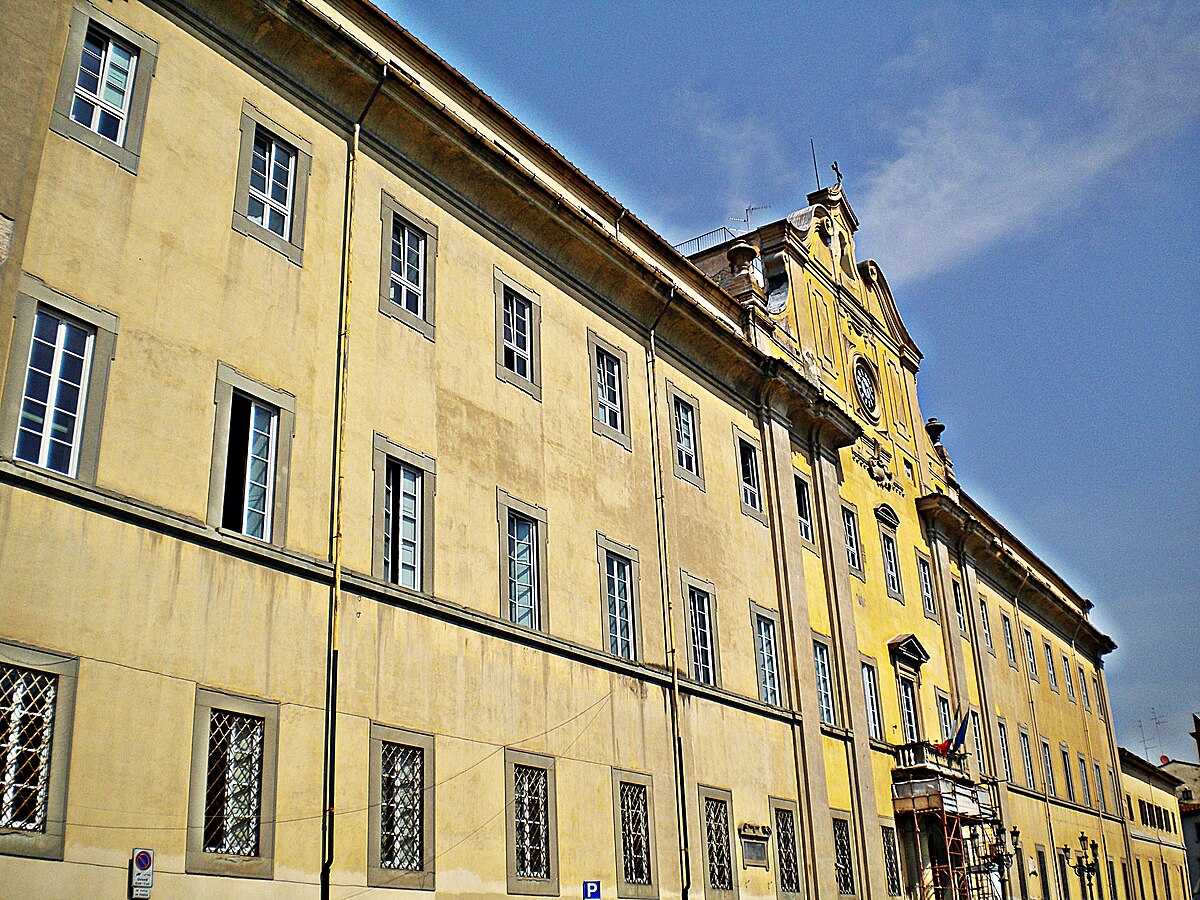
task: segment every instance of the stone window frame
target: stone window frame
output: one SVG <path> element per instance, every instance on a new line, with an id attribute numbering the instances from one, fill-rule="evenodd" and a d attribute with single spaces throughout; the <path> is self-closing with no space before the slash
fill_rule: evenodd
<path id="1" fill-rule="evenodd" d="M 941 616 L 937 600 L 937 583 L 935 578 L 931 556 L 917 548 L 914 550 L 918 577 L 918 593 L 920 597 L 923 614 L 926 618 L 941 625 Z M 922 564 L 928 567 L 931 607 L 926 605 L 923 590 L 921 576 Z"/>
<path id="2" fill-rule="evenodd" d="M 629 373 L 629 362 L 627 352 L 599 335 L 590 328 L 587 331 L 587 339 L 591 392 L 591 426 L 594 433 L 610 439 L 628 451 L 632 450 L 631 439 Z M 596 376 L 599 351 L 603 351 L 617 360 L 619 367 L 618 390 L 621 418 L 621 428 L 617 429 L 598 418 L 597 413 L 599 387 Z"/>
<path id="3" fill-rule="evenodd" d="M 760 605 L 750 599 L 749 606 L 752 642 L 755 665 L 758 699 L 765 704 L 779 708 L 790 708 L 789 695 L 786 684 L 783 655 L 783 634 L 780 613 L 776 610 Z M 761 617 L 767 619 L 773 623 L 775 634 L 775 676 L 778 701 L 772 704 L 763 697 L 761 661 L 758 644 L 757 620 Z"/>
<path id="4" fill-rule="evenodd" d="M 15 829 L 0 829 L 0 855 L 56 860 L 63 860 L 73 731 L 79 672 L 79 658 L 0 640 L 0 651 L 6 663 L 14 666 L 55 675 L 57 679 L 47 787 L 45 830 L 40 833 Z"/>
<path id="5" fill-rule="evenodd" d="M 848 810 L 830 808 L 831 820 L 841 820 L 845 823 L 849 832 L 849 839 L 848 843 L 850 874 L 854 889 L 851 894 L 842 894 L 839 888 L 838 896 L 850 896 L 859 897 L 862 886 L 863 871 L 856 865 L 857 861 L 855 857 L 855 831 L 852 813 Z M 833 847 L 834 853 L 831 861 L 834 865 L 836 882 L 836 847 Z"/>
<path id="6" fill-rule="evenodd" d="M 521 628 L 525 627 L 514 622 L 509 614 L 508 581 L 508 521 L 510 512 L 536 522 L 537 542 L 537 558 L 535 564 L 535 575 L 537 583 L 538 623 L 537 632 L 549 633 L 547 553 L 548 541 L 547 512 L 545 508 L 523 501 L 499 487 L 497 491 L 497 517 L 499 537 L 499 614 L 504 621 Z"/>
<path id="7" fill-rule="evenodd" d="M 1034 647 L 1033 636 L 1031 629 L 1027 627 L 1022 627 L 1022 645 L 1025 652 L 1025 659 L 1029 677 L 1032 681 L 1040 682 L 1037 664 L 1036 651 Z"/>
<path id="8" fill-rule="evenodd" d="M 274 879 L 274 869 L 277 773 L 279 742 L 279 703 L 235 694 L 197 684 L 191 752 L 185 867 L 186 873 L 265 879 Z M 259 855 L 255 857 L 238 857 L 204 851 L 204 816 L 207 792 L 207 769 L 211 714 L 214 709 L 260 718 L 264 721 L 263 757 L 260 789 L 259 818 Z"/>
<path id="9" fill-rule="evenodd" d="M 693 485 L 702 491 L 706 491 L 703 458 L 703 444 L 701 436 L 701 420 L 699 399 L 685 392 L 668 380 L 666 384 L 666 393 L 671 441 L 672 465 L 675 476 Z M 680 402 L 690 407 L 693 412 L 693 424 L 694 456 L 697 471 L 694 473 L 679 465 L 677 436 L 675 425 L 675 402 Z"/>
<path id="10" fill-rule="evenodd" d="M 618 542 L 597 531 L 596 535 L 597 555 L 600 589 L 601 632 L 604 652 L 611 654 L 607 602 L 607 554 L 611 553 L 627 560 L 630 564 L 630 592 L 632 657 L 628 658 L 635 662 L 641 660 L 643 651 L 643 641 L 642 622 L 640 611 L 640 557 L 636 548 Z"/>
<path id="11" fill-rule="evenodd" d="M 0 457 L 14 459 L 34 327 L 39 305 L 57 314 L 77 321 L 93 332 L 93 344 L 86 393 L 82 403 L 83 419 L 74 480 L 91 484 L 96 483 L 111 365 L 115 358 L 119 318 L 109 311 L 94 307 L 49 286 L 35 277 L 21 273 L 14 311 L 9 355 L 3 395 L 0 399 Z M 19 465 L 27 465 L 59 477 L 72 477 L 20 460 Z"/>
<path id="12" fill-rule="evenodd" d="M 816 542 L 818 526 L 815 510 L 815 493 L 813 489 L 813 480 L 810 476 L 793 467 L 793 483 L 794 487 L 802 484 L 806 492 L 809 513 L 808 524 L 811 537 L 806 537 L 801 529 L 799 533 L 800 540 L 803 545 L 819 555 L 821 551 Z M 797 502 L 798 518 L 800 509 L 799 493 L 797 490 Z"/>
<path id="13" fill-rule="evenodd" d="M 556 761 L 553 757 L 506 747 L 504 753 L 505 778 L 506 862 L 507 893 L 514 895 L 558 896 L 560 892 L 556 791 Z M 531 879 L 516 875 L 515 765 L 544 769 L 547 775 L 547 836 L 550 877 L 546 879 Z"/>
<path id="14" fill-rule="evenodd" d="M 706 684 L 710 687 L 721 688 L 723 684 L 717 611 L 718 607 L 718 598 L 715 584 L 692 575 L 685 570 L 680 569 L 680 579 L 683 604 L 682 608 L 685 619 L 685 638 L 688 666 L 688 677 L 697 684 Z M 694 668 L 694 654 L 690 605 L 691 599 L 689 590 L 693 588 L 707 594 L 709 602 L 709 620 L 711 636 L 711 646 L 713 681 L 710 685 L 695 678 Z"/>
<path id="15" fill-rule="evenodd" d="M 1001 764 L 1002 779 L 1010 784 L 1015 784 L 1011 755 L 1012 750 L 1006 717 L 1001 716 L 996 717 L 998 741 L 997 749 Z"/>
<path id="16" fill-rule="evenodd" d="M 879 674 L 880 668 L 877 659 L 860 653 L 860 676 L 863 686 L 865 709 L 867 715 L 868 735 L 869 741 L 882 746 L 887 744 L 887 721 L 883 712 L 881 683 Z M 866 668 L 871 668 L 874 677 L 875 701 L 880 737 L 875 737 L 870 734 L 871 726 L 871 713 L 870 704 L 866 702 L 866 692 L 867 684 L 864 676 Z"/>
<path id="17" fill-rule="evenodd" d="M 768 522 L 766 510 L 767 506 L 767 488 L 765 474 L 765 457 L 761 441 L 735 425 L 731 426 L 733 431 L 739 503 L 742 514 L 751 517 L 766 526 Z M 760 509 L 746 503 L 743 488 L 744 483 L 741 469 L 743 444 L 748 445 L 753 452 Z"/>
<path id="18" fill-rule="evenodd" d="M 1048 639 L 1043 638 L 1043 647 L 1044 655 L 1046 659 L 1047 683 L 1053 693 L 1060 693 L 1060 689 L 1057 674 L 1057 667 L 1054 661 L 1055 652 L 1053 647 Z"/>
<path id="19" fill-rule="evenodd" d="M 994 635 L 991 626 L 989 607 L 987 600 L 981 593 L 977 595 L 977 603 L 979 608 L 981 623 L 984 639 L 984 645 L 991 656 L 995 658 L 997 654 L 995 647 Z"/>
<path id="20" fill-rule="evenodd" d="M 813 696 L 816 703 L 817 721 L 819 727 L 843 728 L 843 712 L 838 694 L 837 669 L 832 637 L 812 630 L 811 634 L 815 657 L 815 645 L 821 645 L 825 649 L 829 670 L 829 688 L 831 711 L 831 718 L 828 722 L 821 716 L 820 690 Z"/>
<path id="21" fill-rule="evenodd" d="M 241 111 L 239 149 L 232 219 L 232 227 L 234 231 L 257 240 L 283 255 L 298 266 L 302 266 L 308 185 L 312 169 L 312 144 L 283 126 L 248 101 L 244 99 Z M 290 146 L 296 153 L 289 236 L 285 238 L 250 219 L 248 213 L 251 166 L 255 136 L 258 127 Z"/>
<path id="22" fill-rule="evenodd" d="M 1073 704 L 1077 704 L 1077 699 L 1071 660 L 1067 653 L 1060 654 L 1063 666 L 1063 684 L 1068 700 Z M 1084 674 L 1081 665 L 1079 668 L 1080 675 Z"/>
<path id="23" fill-rule="evenodd" d="M 1027 725 L 1018 723 L 1018 741 L 1022 764 L 1022 771 L 1025 787 L 1033 791 L 1037 791 L 1037 762 L 1036 755 L 1033 749 L 1033 737 L 1030 729 Z M 1028 760 L 1026 760 L 1026 748 L 1028 748 Z"/>
<path id="24" fill-rule="evenodd" d="M 1009 666 L 1014 669 L 1019 671 L 1017 640 L 1016 634 L 1013 630 L 1013 619 L 1006 613 L 1001 611 L 1001 616 L 1002 638 L 1005 642 L 1006 658 Z"/>
<path id="25" fill-rule="evenodd" d="M 223 524 L 225 482 L 228 463 L 230 429 L 233 395 L 235 391 L 275 407 L 278 411 L 271 533 L 271 537 L 260 542 L 281 547 L 286 546 L 288 504 L 292 444 L 295 434 L 296 397 L 288 392 L 265 385 L 224 362 L 217 361 L 214 401 L 216 407 L 207 514 L 207 524 L 223 533 L 258 542 L 259 538 L 226 529 Z"/>
<path id="26" fill-rule="evenodd" d="M 867 581 L 865 569 L 865 550 L 862 537 L 861 518 L 859 514 L 857 505 L 842 498 L 838 498 L 841 514 L 839 518 L 843 528 L 843 543 L 848 572 L 854 577 L 865 583 Z M 855 536 L 855 542 L 857 547 L 858 563 L 857 567 L 851 564 L 849 553 L 849 544 L 846 533 L 846 515 L 847 511 L 853 517 Z"/>
<path id="27" fill-rule="evenodd" d="M 903 586 L 903 575 L 900 560 L 900 546 L 898 534 L 899 520 L 892 508 L 886 504 L 880 503 L 874 510 L 880 542 L 881 554 L 884 571 L 884 584 L 887 596 L 905 605 Z M 894 591 L 887 578 L 887 557 L 885 545 L 885 539 L 891 539 L 895 554 L 896 571 L 898 586 Z"/>
<path id="28" fill-rule="evenodd" d="M 435 776 L 435 739 L 434 735 L 386 725 L 372 720 L 369 733 L 369 799 L 367 885 L 371 887 L 386 887 L 434 891 L 436 882 L 436 832 L 434 824 L 436 781 Z M 424 859 L 422 871 L 402 871 L 381 866 L 382 846 L 382 750 L 384 741 L 419 748 L 423 751 L 422 843 Z"/>
<path id="29" fill-rule="evenodd" d="M 941 733 L 942 718 L 941 716 L 942 704 L 944 702 L 950 734 L 940 733 L 940 740 L 954 739 L 957 723 L 954 714 L 954 705 L 948 692 L 935 686 L 934 690 L 935 698 L 935 709 L 938 713 L 939 727 Z"/>
<path id="30" fill-rule="evenodd" d="M 513 385 L 540 402 L 542 398 L 541 337 L 542 309 L 540 295 L 509 276 L 498 267 L 493 268 L 493 287 L 496 317 L 496 377 L 500 380 Z M 530 346 L 529 350 L 530 378 L 522 376 L 503 365 L 504 353 L 503 324 L 504 291 L 506 287 L 530 303 Z"/>
<path id="31" fill-rule="evenodd" d="M 51 131 L 87 146 L 116 163 L 120 168 L 136 176 L 138 170 L 151 82 L 155 73 L 159 48 L 157 41 L 126 26 L 106 12 L 85 0 L 76 0 L 71 11 L 66 49 L 49 126 Z M 71 109 L 87 31 L 92 23 L 137 51 L 137 59 L 122 143 L 118 144 L 72 119 Z"/>
<path id="32" fill-rule="evenodd" d="M 904 743 L 908 743 L 907 737 L 904 733 L 903 689 L 901 683 L 902 679 L 911 681 L 914 691 L 914 713 L 916 719 L 917 741 L 923 740 L 923 736 L 927 733 L 921 699 L 921 692 L 922 682 L 920 668 L 903 663 L 893 655 L 892 664 L 897 694 L 898 712 L 901 737 Z"/>
<path id="33" fill-rule="evenodd" d="M 659 874 L 656 839 L 653 776 L 613 766 L 611 771 L 616 863 L 616 879 L 617 897 L 623 900 L 653 900 L 659 896 Z M 649 885 L 629 884 L 625 879 L 623 851 L 623 835 L 620 790 L 622 782 L 645 786 L 647 794 L 647 808 L 648 838 L 651 867 L 650 871 L 651 879 Z"/>
<path id="34" fill-rule="evenodd" d="M 956 576 L 951 576 L 952 602 L 954 607 L 956 622 L 960 637 L 968 642 L 972 642 L 965 591 L 962 580 Z"/>
<path id="35" fill-rule="evenodd" d="M 699 815 L 698 821 L 703 893 L 706 900 L 739 900 L 738 852 L 733 805 L 733 795 L 730 790 L 703 784 L 697 784 Z M 709 885 L 709 849 L 707 837 L 705 803 L 706 799 L 720 800 L 726 804 L 727 826 L 732 882 L 732 890 L 715 889 Z"/>
<path id="36" fill-rule="evenodd" d="M 408 326 L 430 341 L 434 341 L 436 324 L 436 264 L 438 249 L 438 228 L 435 223 L 419 215 L 401 203 L 386 191 L 381 190 L 381 244 L 379 312 Z M 391 262 L 392 240 L 395 218 L 399 218 L 425 236 L 425 251 L 422 293 L 424 316 L 417 316 L 391 299 Z"/>
<path id="37" fill-rule="evenodd" d="M 906 874 L 905 863 L 899 841 L 899 833 L 895 819 L 881 816 L 878 821 L 880 826 L 884 857 L 884 879 L 888 897 L 902 897 L 906 894 L 904 882 Z M 888 874 L 887 867 L 888 847 L 894 852 L 897 878 L 898 892 L 893 893 L 887 883 Z"/>
<path id="38" fill-rule="evenodd" d="M 382 581 L 384 577 L 383 541 L 384 504 L 386 493 L 386 472 L 388 462 L 399 462 L 422 472 L 420 537 L 421 543 L 421 582 L 418 593 L 432 596 L 434 589 L 434 533 L 436 486 L 436 459 L 404 447 L 376 432 L 373 436 L 372 466 L 374 474 L 373 499 L 372 556 L 372 576 Z M 409 590 L 396 582 L 387 582 L 400 589 Z"/>
<path id="39" fill-rule="evenodd" d="M 779 837 L 778 832 L 775 828 L 776 820 L 776 809 L 782 809 L 792 813 L 795 830 L 796 845 L 795 849 L 800 891 L 796 892 L 783 890 L 779 885 L 779 878 L 775 877 L 776 887 L 776 895 L 779 900 L 800 900 L 804 895 L 804 882 L 805 868 L 803 862 L 803 851 L 804 847 L 800 832 L 801 826 L 801 820 L 798 802 L 769 795 L 768 800 L 770 824 L 775 834 L 775 871 L 779 872 Z"/>

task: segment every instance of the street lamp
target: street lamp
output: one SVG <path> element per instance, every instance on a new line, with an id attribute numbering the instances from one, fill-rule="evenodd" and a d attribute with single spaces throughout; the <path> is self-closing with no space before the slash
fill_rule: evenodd
<path id="1" fill-rule="evenodd" d="M 1093 898 L 1093 883 L 1099 872 L 1098 857 L 1098 846 L 1095 840 L 1090 841 L 1082 830 L 1079 836 L 1080 850 L 1076 852 L 1075 862 L 1071 861 L 1072 850 L 1069 845 L 1064 844 L 1061 849 L 1063 856 L 1069 867 L 1075 871 L 1082 884 L 1086 884 L 1087 898 Z"/>
<path id="2" fill-rule="evenodd" d="M 996 826 L 994 840 L 984 853 L 979 854 L 982 870 L 987 871 L 994 867 L 1001 881 L 1001 896 L 1007 900 L 1011 899 L 1008 871 L 1020 850 L 1020 832 L 1019 828 L 1008 829 L 1001 823 Z"/>

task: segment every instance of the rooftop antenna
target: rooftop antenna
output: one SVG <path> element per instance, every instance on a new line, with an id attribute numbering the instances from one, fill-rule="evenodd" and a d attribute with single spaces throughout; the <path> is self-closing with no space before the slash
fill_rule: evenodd
<path id="1" fill-rule="evenodd" d="M 1150 719 L 1155 728 L 1156 742 L 1156 749 L 1161 753 L 1163 747 L 1161 739 L 1161 733 L 1160 726 L 1166 720 L 1158 714 L 1156 708 L 1152 706 L 1150 709 L 1151 714 Z"/>
<path id="2" fill-rule="evenodd" d="M 815 148 L 815 144 L 811 135 L 810 138 L 810 147 L 812 154 L 812 158 L 814 170 L 814 176 L 816 184 L 816 190 L 820 191 L 820 180 Z"/>
<path id="3" fill-rule="evenodd" d="M 744 209 L 744 213 L 743 217 L 729 217 L 727 220 L 742 223 L 747 231 L 750 230 L 750 224 L 751 214 L 755 211 L 770 209 L 770 205 L 747 205 Z"/>
<path id="4" fill-rule="evenodd" d="M 1140 733 L 1143 752 L 1143 758 L 1149 759 L 1149 751 L 1142 720 L 1138 718 L 1137 725 Z"/>

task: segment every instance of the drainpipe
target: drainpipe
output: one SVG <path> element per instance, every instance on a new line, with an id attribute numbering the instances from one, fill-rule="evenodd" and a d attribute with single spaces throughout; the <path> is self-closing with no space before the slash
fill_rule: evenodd
<path id="1" fill-rule="evenodd" d="M 350 298 L 352 283 L 353 218 L 359 142 L 362 125 L 388 74 L 388 63 L 378 58 L 381 67 L 380 76 L 366 105 L 354 125 L 348 145 L 342 242 L 342 264 L 339 309 L 335 404 L 333 479 L 330 521 L 331 539 L 330 554 L 333 571 L 329 602 L 328 619 L 322 782 L 322 858 L 320 876 L 320 893 L 322 900 L 329 900 L 331 871 L 334 858 L 336 736 L 339 640 L 342 593 L 342 497 L 344 474 L 345 435 Z"/>
<path id="2" fill-rule="evenodd" d="M 682 900 L 688 900 L 691 874 L 685 773 L 679 716 L 680 696 L 676 641 L 674 631 L 673 597 L 670 586 L 670 571 L 666 519 L 664 473 L 661 461 L 656 366 L 657 355 L 656 330 L 675 297 L 676 287 L 671 284 L 667 299 L 650 328 L 646 354 L 650 419 L 651 453 L 654 483 L 656 524 L 659 562 L 659 575 L 667 659 L 671 680 L 670 703 L 670 720 L 676 804 L 681 893 Z"/>

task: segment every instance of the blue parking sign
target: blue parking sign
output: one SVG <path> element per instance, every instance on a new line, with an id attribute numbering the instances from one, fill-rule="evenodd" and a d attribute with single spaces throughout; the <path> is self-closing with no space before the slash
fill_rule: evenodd
<path id="1" fill-rule="evenodd" d="M 582 895 L 585 900 L 599 900 L 601 897 L 601 881 L 584 881 L 582 885 Z"/>

